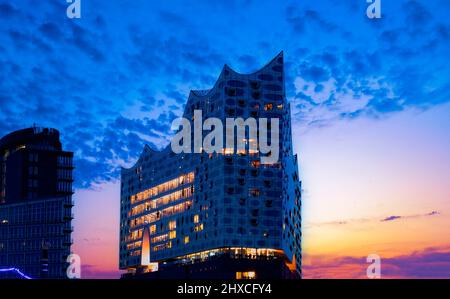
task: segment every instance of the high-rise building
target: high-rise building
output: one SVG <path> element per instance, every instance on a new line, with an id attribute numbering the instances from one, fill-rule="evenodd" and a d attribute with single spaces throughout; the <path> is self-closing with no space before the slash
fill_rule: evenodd
<path id="1" fill-rule="evenodd" d="M 73 152 L 63 151 L 58 130 L 34 127 L 13 132 L 0 139 L 0 269 L 16 269 L 33 278 L 66 278 L 67 257 L 70 253 L 73 213 L 72 188 Z"/>
<path id="2" fill-rule="evenodd" d="M 190 92 L 183 116 L 195 126 L 194 111 L 201 110 L 203 119 L 216 117 L 225 124 L 227 118 L 259 119 L 279 119 L 279 160 L 270 164 L 261 163 L 262 152 L 249 149 L 225 148 L 217 153 L 174 153 L 170 145 L 158 152 L 146 145 L 136 164 L 129 169 L 121 169 L 120 268 L 128 270 L 124 277 L 173 278 L 299 278 L 301 274 L 301 185 L 298 173 L 297 157 L 293 154 L 290 113 L 290 107 L 285 96 L 283 52 L 261 69 L 251 74 L 240 74 L 225 65 L 214 87 L 209 90 L 194 90 Z M 256 139 L 247 130 L 243 140 L 246 144 L 257 143 L 261 132 Z"/>

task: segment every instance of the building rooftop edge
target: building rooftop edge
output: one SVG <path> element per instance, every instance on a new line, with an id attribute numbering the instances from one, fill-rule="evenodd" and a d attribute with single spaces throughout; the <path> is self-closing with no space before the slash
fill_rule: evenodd
<path id="1" fill-rule="evenodd" d="M 199 99 L 208 97 L 215 91 L 220 80 L 226 70 L 231 72 L 239 76 L 249 76 L 257 74 L 261 72 L 267 68 L 277 60 L 277 59 L 282 58 L 284 59 L 284 51 L 282 50 L 274 57 L 267 63 L 256 71 L 249 73 L 240 73 L 231 68 L 228 64 L 225 64 L 220 74 L 211 89 L 203 90 L 190 90 L 188 98 L 188 102 L 192 95 Z M 151 148 L 146 144 L 143 149 L 137 160 L 132 166 L 128 168 L 124 167 L 121 167 L 121 172 L 131 171 L 135 169 L 142 159 L 144 155 L 147 151 L 151 151 L 153 153 L 157 154 L 162 153 L 166 150 L 169 145 L 165 146 L 162 150 L 155 150 Z M 186 111 L 184 111 L 183 114 L 184 115 Z"/>

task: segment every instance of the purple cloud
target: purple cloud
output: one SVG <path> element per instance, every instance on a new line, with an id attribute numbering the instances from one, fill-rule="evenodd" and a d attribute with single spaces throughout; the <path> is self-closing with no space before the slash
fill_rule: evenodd
<path id="1" fill-rule="evenodd" d="M 401 278 L 424 279 L 437 278 L 439 279 L 450 278 L 450 246 L 445 247 L 434 247 L 428 248 L 408 254 L 387 258 L 381 256 L 381 278 Z M 368 264 L 365 257 L 345 256 L 341 257 L 331 256 L 317 256 L 305 254 L 302 268 L 303 272 L 304 278 L 366 278 L 366 271 Z"/>

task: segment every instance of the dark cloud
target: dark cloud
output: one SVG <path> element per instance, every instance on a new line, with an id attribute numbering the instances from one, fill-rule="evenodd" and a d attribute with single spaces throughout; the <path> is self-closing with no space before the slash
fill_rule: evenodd
<path id="1" fill-rule="evenodd" d="M 390 216 L 380 220 L 382 222 L 392 221 L 400 219 L 407 219 L 423 217 L 439 215 L 440 213 L 437 211 L 433 211 L 428 213 L 419 215 L 415 215 L 397 216 Z"/>
<path id="2" fill-rule="evenodd" d="M 329 77 L 327 70 L 321 67 L 316 66 L 312 65 L 306 65 L 301 67 L 300 74 L 303 78 L 310 81 L 319 82 L 327 80 Z"/>
<path id="3" fill-rule="evenodd" d="M 391 216 L 387 217 L 379 221 L 385 222 L 386 221 L 391 221 L 396 220 L 402 218 L 401 216 Z"/>
<path id="4" fill-rule="evenodd" d="M 54 41 L 56 41 L 60 39 L 62 35 L 62 33 L 59 28 L 55 23 L 48 22 L 43 24 L 39 27 L 39 29 L 43 34 L 45 36 L 50 39 Z"/>
<path id="5" fill-rule="evenodd" d="M 380 255 L 381 261 L 381 278 L 402 278 L 417 279 L 442 278 L 446 279 L 450 278 L 450 247 L 434 247 L 427 248 L 407 254 L 386 258 Z M 303 278 L 367 278 L 366 273 L 369 264 L 366 260 L 366 257 L 348 256 L 341 257 L 309 255 L 305 252 L 302 267 Z"/>
<path id="6" fill-rule="evenodd" d="M 9 18 L 15 16 L 19 14 L 19 11 L 9 3 L 0 3 L 0 17 L 3 18 Z"/>
<path id="7" fill-rule="evenodd" d="M 316 28 L 320 30 L 325 32 L 330 33 L 339 29 L 337 25 L 327 20 L 327 18 L 323 18 L 320 13 L 315 10 L 311 9 L 301 9 L 297 3 L 296 5 L 292 5 L 286 8 L 286 19 L 296 33 L 304 34 L 307 29 L 313 28 L 313 26 L 317 26 Z"/>
<path id="8" fill-rule="evenodd" d="M 239 11 L 243 2 L 209 3 L 192 3 L 179 9 L 145 1 L 124 5 L 109 1 L 95 1 L 96 11 L 90 10 L 79 20 L 68 20 L 65 15 L 66 3 L 58 1 L 38 1 L 30 5 L 20 1 L 0 1 L 0 134 L 31 125 L 53 126 L 60 129 L 65 148 L 75 152 L 77 186 L 85 187 L 95 182 L 118 179 L 120 167 L 134 163 L 145 143 L 157 149 L 167 144 L 170 133 L 170 122 L 182 112 L 190 89 L 210 89 L 225 62 L 242 71 L 255 71 L 281 50 L 285 50 L 286 66 L 286 89 L 292 104 L 295 121 L 308 126 L 322 126 L 341 118 L 378 117 L 405 110 L 411 107 L 424 109 L 450 101 L 450 87 L 446 53 L 449 48 L 450 24 L 427 5 L 408 3 L 394 15 L 397 22 L 374 23 L 363 19 L 365 3 L 357 1 L 333 4 L 333 9 L 313 1 L 295 2 L 290 6 L 273 1 L 266 6 L 246 1 L 245 5 L 259 14 L 270 14 L 273 25 L 265 27 L 259 15 L 245 16 Z M 298 86 L 297 77 L 305 80 L 304 86 Z M 358 18 L 354 11 L 362 11 Z"/>

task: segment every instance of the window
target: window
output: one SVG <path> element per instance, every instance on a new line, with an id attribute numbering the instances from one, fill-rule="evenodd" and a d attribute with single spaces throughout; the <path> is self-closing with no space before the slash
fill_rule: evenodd
<path id="1" fill-rule="evenodd" d="M 252 98 L 255 99 L 260 99 L 261 95 L 260 92 L 256 91 L 252 93 Z"/>
<path id="2" fill-rule="evenodd" d="M 194 215 L 194 223 L 198 223 L 199 221 L 199 215 L 197 214 L 198 215 Z"/>
<path id="3" fill-rule="evenodd" d="M 226 94 L 229 96 L 235 96 L 236 94 L 236 88 L 226 88 L 225 91 L 226 89 Z"/>
<path id="4" fill-rule="evenodd" d="M 260 195 L 260 190 L 256 188 L 250 188 L 249 191 L 249 196 L 256 197 Z"/>
<path id="5" fill-rule="evenodd" d="M 189 243 L 189 236 L 185 236 L 184 238 L 184 242 L 185 244 Z"/>
<path id="6" fill-rule="evenodd" d="M 156 233 L 156 224 L 155 226 L 154 224 L 150 226 L 150 233 L 151 235 Z"/>
<path id="7" fill-rule="evenodd" d="M 176 231 L 174 230 L 172 231 L 170 231 L 169 234 L 169 239 L 173 239 L 176 238 Z"/>
<path id="8" fill-rule="evenodd" d="M 256 279 L 256 275 L 255 271 L 250 271 L 246 272 L 236 272 L 236 279 Z"/>
<path id="9" fill-rule="evenodd" d="M 176 220 L 172 220 L 174 221 L 170 221 L 168 226 L 169 230 L 172 230 L 176 228 Z"/>
<path id="10" fill-rule="evenodd" d="M 254 160 L 252 161 L 251 162 L 251 166 L 257 168 L 260 166 L 260 161 L 258 160 Z"/>
<path id="11" fill-rule="evenodd" d="M 264 106 L 264 110 L 266 111 L 274 109 L 273 108 L 273 104 L 271 103 L 266 104 Z"/>
<path id="12" fill-rule="evenodd" d="M 195 226 L 194 231 L 197 232 L 204 230 L 203 229 L 203 222 L 202 224 Z"/>
<path id="13" fill-rule="evenodd" d="M 260 82 L 256 81 L 250 81 L 251 88 L 256 89 L 258 89 L 260 86 Z"/>

